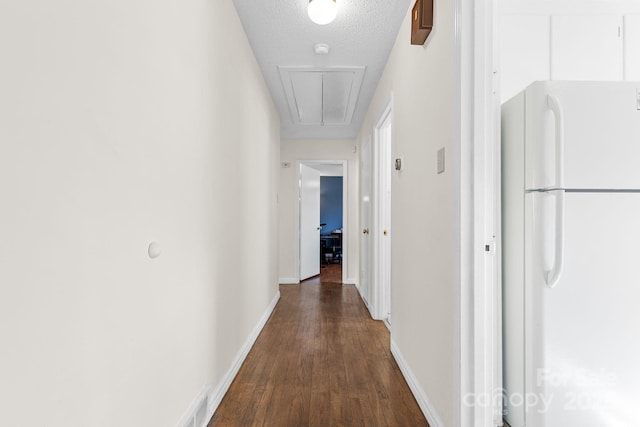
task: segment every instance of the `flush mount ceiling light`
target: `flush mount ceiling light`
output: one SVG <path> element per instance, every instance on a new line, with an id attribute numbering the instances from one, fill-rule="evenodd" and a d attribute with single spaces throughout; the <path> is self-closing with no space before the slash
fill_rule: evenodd
<path id="1" fill-rule="evenodd" d="M 336 18 L 337 14 L 337 7 L 336 0 L 310 0 L 308 7 L 308 14 L 310 19 L 315 23 L 321 25 L 325 25 L 330 23 Z"/>

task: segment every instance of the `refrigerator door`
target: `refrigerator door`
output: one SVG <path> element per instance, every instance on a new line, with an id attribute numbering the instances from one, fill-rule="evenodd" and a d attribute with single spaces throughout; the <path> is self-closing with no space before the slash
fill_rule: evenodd
<path id="1" fill-rule="evenodd" d="M 531 84 L 525 92 L 526 114 L 526 140 L 525 144 L 526 158 L 526 189 L 551 189 L 556 188 L 579 189 L 640 189 L 640 169 L 637 164 L 640 153 L 640 82 L 581 82 L 545 81 Z"/>
<path id="2" fill-rule="evenodd" d="M 640 399 L 640 239 L 640 193 L 593 193 L 555 191 L 528 193 L 525 198 L 526 213 L 525 230 L 525 392 L 522 398 L 527 426 L 544 427 L 625 427 L 640 426 L 640 413 L 636 407 Z M 562 263 L 556 285 L 551 288 L 550 277 L 560 258 Z M 556 215 L 559 201 L 563 204 L 562 215 Z"/>

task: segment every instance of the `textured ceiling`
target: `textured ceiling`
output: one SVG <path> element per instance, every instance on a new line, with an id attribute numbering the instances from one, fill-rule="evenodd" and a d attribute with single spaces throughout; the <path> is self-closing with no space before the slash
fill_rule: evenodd
<path id="1" fill-rule="evenodd" d="M 387 60 L 402 21 L 412 0 L 337 0 L 338 16 L 332 23 L 322 26 L 314 24 L 307 16 L 307 0 L 233 0 L 281 119 L 281 135 L 283 139 L 311 138 L 338 139 L 357 137 L 364 117 Z M 294 123 L 291 114 L 278 67 L 309 67 L 315 69 L 327 67 L 366 67 L 360 92 L 351 123 L 346 125 L 314 125 Z M 327 43 L 331 52 L 327 55 L 316 55 L 313 48 L 316 43 Z M 407 33 L 407 44 L 410 37 Z"/>

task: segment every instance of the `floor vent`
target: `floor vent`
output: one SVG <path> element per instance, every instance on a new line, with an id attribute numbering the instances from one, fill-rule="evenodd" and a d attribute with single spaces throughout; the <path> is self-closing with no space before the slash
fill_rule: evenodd
<path id="1" fill-rule="evenodd" d="M 211 414 L 209 414 L 208 406 L 210 387 L 205 387 L 198 397 L 193 402 L 182 420 L 178 425 L 180 427 L 206 427 L 210 420 Z"/>

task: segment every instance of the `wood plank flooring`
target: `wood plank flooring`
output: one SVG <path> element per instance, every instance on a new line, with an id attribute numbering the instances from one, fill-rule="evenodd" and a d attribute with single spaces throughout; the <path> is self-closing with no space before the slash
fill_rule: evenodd
<path id="1" fill-rule="evenodd" d="M 303 284 L 335 283 L 339 284 L 342 283 L 342 265 L 338 264 L 328 264 L 321 267 L 320 271 L 320 275 L 311 278 L 304 281 L 303 280 Z"/>
<path id="2" fill-rule="evenodd" d="M 354 286 L 331 283 L 304 283 L 300 285 L 280 285 L 281 299 L 212 419 L 208 427 L 259 426 L 295 427 L 304 426 L 424 426 L 428 425 L 389 350 L 389 333 L 383 323 L 371 319 Z"/>
<path id="3" fill-rule="evenodd" d="M 321 283 L 335 283 L 342 284 L 342 264 L 328 264 L 321 267 L 320 278 Z"/>

